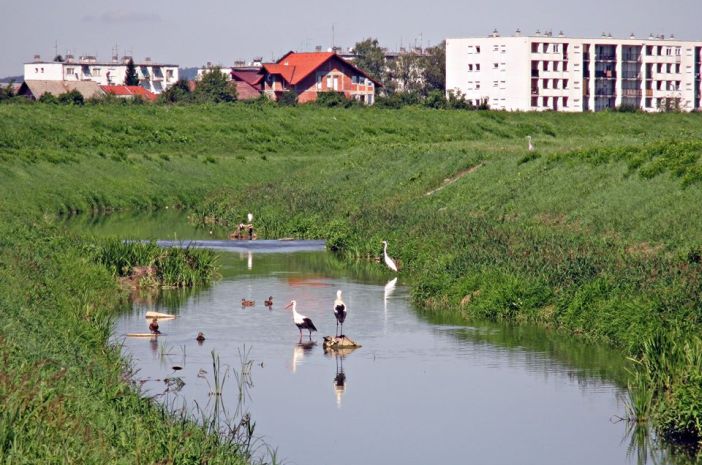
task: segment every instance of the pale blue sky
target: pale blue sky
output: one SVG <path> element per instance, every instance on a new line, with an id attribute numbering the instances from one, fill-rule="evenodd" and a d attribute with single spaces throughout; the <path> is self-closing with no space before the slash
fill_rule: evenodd
<path id="1" fill-rule="evenodd" d="M 551 29 L 556 35 L 561 29 L 569 36 L 599 36 L 603 31 L 623 38 L 632 32 L 643 38 L 650 33 L 674 35 L 683 39 L 702 40 L 702 0 L 552 0 L 538 1 L 516 0 L 488 1 L 416 0 L 368 2 L 357 1 L 331 2 L 304 0 L 283 2 L 278 0 L 258 1 L 212 0 L 180 2 L 161 0 L 122 0 L 109 2 L 98 0 L 0 0 L 0 76 L 22 73 L 22 65 L 38 52 L 44 58 L 53 58 L 55 41 L 61 54 L 70 49 L 75 55 L 97 53 L 99 58 L 109 59 L 114 44 L 119 44 L 120 54 L 130 49 L 138 60 L 148 56 L 162 62 L 174 62 L 182 66 L 198 66 L 210 61 L 229 65 L 236 59 L 249 60 L 258 54 L 268 60 L 290 50 L 313 49 L 314 45 L 331 46 L 333 27 L 336 45 L 347 47 L 366 37 L 377 37 L 384 46 L 395 49 L 401 44 L 434 44 L 447 37 L 484 36 L 496 28 L 503 34 L 510 34 L 518 27 L 526 34 Z"/>

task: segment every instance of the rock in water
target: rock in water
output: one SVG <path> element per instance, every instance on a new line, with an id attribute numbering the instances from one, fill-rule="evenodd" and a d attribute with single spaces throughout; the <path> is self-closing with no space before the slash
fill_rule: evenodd
<path id="1" fill-rule="evenodd" d="M 331 349 L 333 350 L 337 349 L 354 348 L 358 348 L 362 346 L 345 336 L 336 337 L 328 336 L 324 336 L 323 341 L 323 347 L 326 349 Z"/>

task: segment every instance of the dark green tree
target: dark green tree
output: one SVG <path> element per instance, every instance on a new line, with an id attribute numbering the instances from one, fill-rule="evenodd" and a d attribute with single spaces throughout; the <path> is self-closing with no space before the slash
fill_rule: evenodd
<path id="1" fill-rule="evenodd" d="M 439 90 L 443 92 L 445 88 L 446 62 L 446 45 L 444 40 L 441 43 L 433 47 L 428 48 L 425 55 L 422 58 L 421 68 L 423 69 L 422 74 L 424 86 L 423 92 L 426 96 L 433 90 Z"/>
<path id="2" fill-rule="evenodd" d="M 13 87 L 13 83 L 11 80 L 11 82 L 7 84 L 4 88 L 0 86 L 0 101 L 12 99 L 15 95 L 14 89 Z"/>
<path id="3" fill-rule="evenodd" d="M 72 90 L 72 91 L 64 93 L 58 96 L 58 102 L 62 104 L 77 105 L 84 105 L 84 97 L 80 92 L 76 90 Z"/>
<path id="4" fill-rule="evenodd" d="M 186 102 L 191 100 L 191 93 L 188 81 L 183 79 L 179 79 L 175 84 L 160 94 L 159 98 L 160 102 L 165 103 L 177 103 Z"/>
<path id="5" fill-rule="evenodd" d="M 196 88 L 193 94 L 195 101 L 200 102 L 220 103 L 221 102 L 232 102 L 237 100 L 236 88 L 228 81 L 226 76 L 219 67 L 214 67 L 202 75 L 201 79 L 197 84 Z"/>
<path id="6" fill-rule="evenodd" d="M 133 59 L 130 58 L 128 62 L 125 76 L 124 85 L 131 86 L 135 86 L 139 85 L 139 81 L 137 72 L 134 64 Z"/>
<path id="7" fill-rule="evenodd" d="M 38 100 L 38 102 L 42 103 L 55 104 L 59 103 L 57 97 L 50 93 L 48 92 L 43 93 Z"/>
<path id="8" fill-rule="evenodd" d="M 377 39 L 369 38 L 355 44 L 354 48 L 354 52 L 356 56 L 355 64 L 375 79 L 384 84 L 386 79 L 386 71 L 385 54 Z"/>

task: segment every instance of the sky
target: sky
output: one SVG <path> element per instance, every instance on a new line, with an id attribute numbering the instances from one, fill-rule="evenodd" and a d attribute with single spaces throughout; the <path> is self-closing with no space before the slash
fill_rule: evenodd
<path id="1" fill-rule="evenodd" d="M 208 62 L 230 66 L 236 60 L 249 61 L 257 55 L 269 62 L 290 50 L 313 50 L 317 44 L 326 49 L 333 44 L 346 48 L 368 37 L 377 38 L 382 46 L 397 50 L 400 46 L 433 45 L 448 37 L 486 36 L 496 28 L 503 35 L 513 34 L 518 27 L 524 35 L 547 30 L 573 37 L 599 37 L 603 31 L 617 37 L 648 37 L 649 33 L 670 35 L 687 40 L 702 40 L 702 0 L 548 0 L 544 1 L 506 0 L 481 1 L 465 0 L 397 0 L 366 2 L 357 1 L 331 2 L 304 0 L 291 1 L 267 0 L 260 1 L 220 0 L 181 1 L 165 0 L 122 0 L 109 2 L 100 0 L 0 0 L 0 77 L 23 73 L 23 64 L 39 53 L 43 59 L 53 59 L 56 48 L 61 55 L 70 50 L 74 55 L 97 55 L 99 59 L 110 59 L 114 46 L 118 47 L 119 55 L 130 54 L 139 61 L 147 56 L 158 62 L 176 64 L 182 67 L 201 66 Z"/>

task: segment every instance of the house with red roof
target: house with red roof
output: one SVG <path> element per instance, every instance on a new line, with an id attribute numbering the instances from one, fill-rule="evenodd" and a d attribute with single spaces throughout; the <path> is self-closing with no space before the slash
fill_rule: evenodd
<path id="1" fill-rule="evenodd" d="M 314 101 L 320 92 L 340 92 L 350 99 L 355 99 L 370 105 L 375 102 L 375 89 L 382 85 L 372 78 L 364 71 L 334 52 L 311 52 L 301 53 L 289 52 L 275 63 L 264 63 L 260 72 L 262 79 L 251 86 L 260 86 L 261 92 L 273 99 L 277 100 L 283 92 L 294 90 L 298 96 L 298 102 L 303 103 Z"/>
<path id="2" fill-rule="evenodd" d="M 158 95 L 140 86 L 114 85 L 104 85 L 99 87 L 107 94 L 113 95 L 119 98 L 131 99 L 140 98 L 146 101 L 156 101 Z"/>

